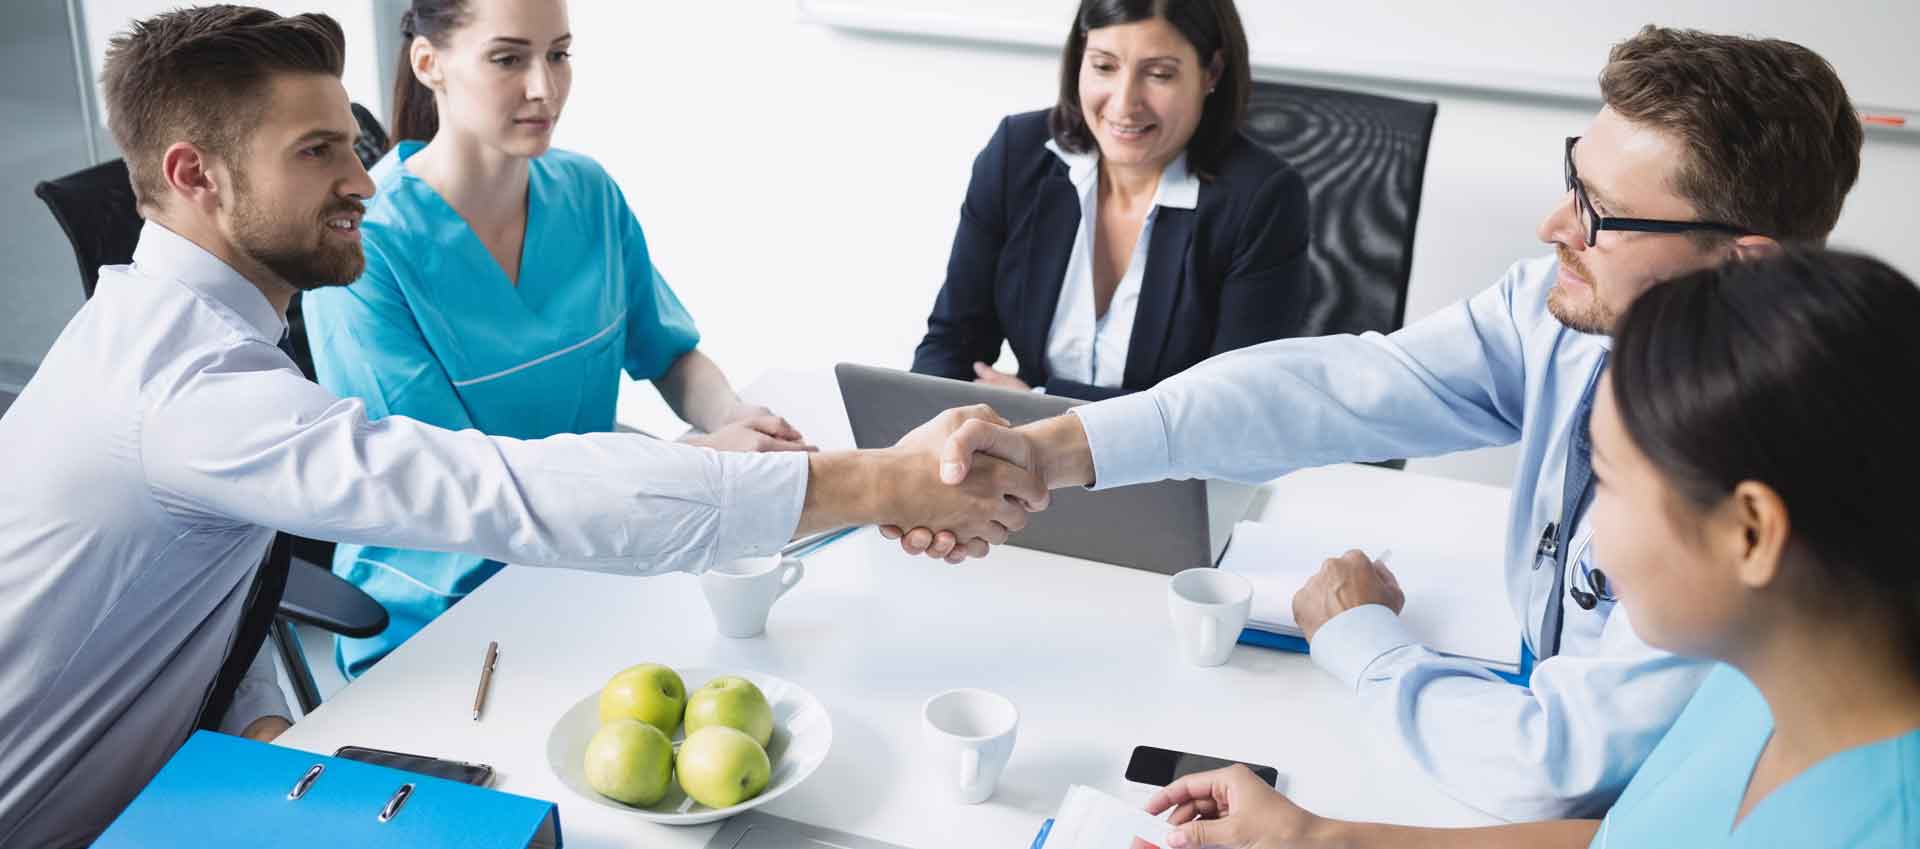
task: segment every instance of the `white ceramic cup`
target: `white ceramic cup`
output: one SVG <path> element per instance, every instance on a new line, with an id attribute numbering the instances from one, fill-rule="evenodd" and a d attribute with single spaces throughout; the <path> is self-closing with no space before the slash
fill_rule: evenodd
<path id="1" fill-rule="evenodd" d="M 964 804 L 979 804 L 991 796 L 1014 747 L 1019 713 L 1011 701 L 1000 695 L 980 689 L 957 689 L 944 692 L 929 699 L 923 707 L 923 721 L 937 781 Z"/>
<path id="2" fill-rule="evenodd" d="M 720 632 L 724 636 L 736 638 L 754 637 L 764 632 L 771 606 L 803 578 L 805 571 L 803 562 L 776 557 L 756 557 L 739 559 L 714 566 L 701 574 L 701 585 Z"/>
<path id="3" fill-rule="evenodd" d="M 1249 618 L 1253 589 L 1251 583 L 1242 576 L 1216 568 L 1204 567 L 1186 570 L 1174 575 L 1169 583 L 1168 606 L 1175 637 L 1183 655 L 1192 663 L 1204 667 L 1217 666 L 1226 662 Z"/>

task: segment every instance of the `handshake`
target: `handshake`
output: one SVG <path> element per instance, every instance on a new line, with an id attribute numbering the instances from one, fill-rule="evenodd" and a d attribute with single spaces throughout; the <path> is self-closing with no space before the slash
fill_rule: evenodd
<path id="1" fill-rule="evenodd" d="M 884 450 L 886 474 L 878 486 L 877 515 L 883 536 L 900 541 L 904 550 L 959 563 L 970 557 L 980 557 L 1026 526 L 1029 514 L 1048 507 L 1050 482 L 1039 444 L 984 404 L 948 410 L 904 436 L 893 448 Z"/>

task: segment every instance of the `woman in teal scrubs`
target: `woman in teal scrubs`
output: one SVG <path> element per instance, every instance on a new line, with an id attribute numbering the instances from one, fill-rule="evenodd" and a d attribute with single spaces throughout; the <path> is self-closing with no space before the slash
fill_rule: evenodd
<path id="1" fill-rule="evenodd" d="M 1429 829 L 1329 820 L 1303 811 L 1241 768 L 1188 776 L 1151 797 L 1149 812 L 1173 811 L 1166 846 L 1299 847 L 1737 847 L 1896 849 L 1920 848 L 1920 577 L 1910 531 L 1920 507 L 1920 453 L 1913 448 L 1912 376 L 1920 373 L 1920 289 L 1888 266 L 1868 258 L 1801 247 L 1770 258 L 1690 275 L 1641 294 L 1616 330 L 1610 373 L 1598 391 L 1591 424 L 1597 485 L 1592 524 L 1607 569 L 1596 589 L 1614 594 L 1648 644 L 1721 661 L 1603 819 L 1554 821 L 1476 829 Z"/>
<path id="2" fill-rule="evenodd" d="M 403 17 L 404 45 L 396 89 L 393 138 L 401 140 L 371 171 L 379 188 L 362 223 L 367 270 L 352 286 L 307 292 L 303 305 L 319 381 L 339 395 L 364 399 L 370 419 L 399 414 L 440 426 L 524 438 L 613 430 L 620 370 L 637 380 L 652 380 L 675 412 L 702 433 L 686 441 L 721 450 L 803 450 L 811 447 L 782 419 L 740 401 L 720 369 L 700 351 L 694 322 L 653 265 L 643 231 L 617 185 L 592 158 L 550 147 L 551 134 L 568 94 L 570 37 L 564 0 L 420 0 Z M 376 638 L 338 640 L 335 659 L 349 678 L 359 674 L 501 568 L 499 563 L 461 555 L 341 544 L 333 568 L 387 606 L 392 624 Z"/>

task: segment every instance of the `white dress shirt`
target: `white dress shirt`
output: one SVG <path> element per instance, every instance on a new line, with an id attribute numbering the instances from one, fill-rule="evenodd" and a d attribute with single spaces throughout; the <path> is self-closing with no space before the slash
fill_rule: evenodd
<path id="1" fill-rule="evenodd" d="M 1544 526 L 1560 519 L 1567 439 L 1579 401 L 1610 340 L 1570 330 L 1549 313 L 1545 303 L 1558 269 L 1550 256 L 1515 264 L 1497 285 L 1394 333 L 1279 340 L 1216 356 L 1144 392 L 1076 408 L 1087 433 L 1100 489 L 1166 478 L 1213 477 L 1258 483 L 1297 469 L 1332 463 L 1434 454 L 1520 442 L 1503 565 L 1512 606 L 1529 646 L 1536 646 L 1555 574 L 1534 555 Z M 1584 611 L 1568 597 L 1560 654 L 1537 665 L 1527 688 L 1507 683 L 1469 661 L 1444 657 L 1419 644 L 1389 608 L 1372 604 L 1345 611 L 1324 624 L 1310 646 L 1314 661 L 1358 693 L 1365 710 L 1450 794 L 1493 815 L 1517 821 L 1604 813 L 1678 715 L 1709 667 L 1645 645 L 1611 600 Z M 1576 522 L 1564 587 L 1577 590 L 1579 569 L 1593 567 L 1590 524 L 1584 514 Z"/>
<path id="2" fill-rule="evenodd" d="M 0 847 L 82 846 L 107 825 L 185 739 L 233 640 L 252 575 L 277 528 L 313 538 L 414 548 L 466 551 L 509 562 L 639 574 L 700 569 L 718 559 L 774 552 L 795 531 L 807 484 L 804 455 L 721 453 L 624 434 L 569 435 L 532 442 L 442 430 L 399 416 L 368 423 L 361 400 L 336 398 L 303 377 L 276 344 L 286 326 L 257 288 L 193 242 L 148 222 L 131 265 L 103 269 L 96 294 L 70 323 L 0 425 L 0 462 L 8 495 L 0 501 Z M 263 715 L 286 714 L 268 663 L 258 659 L 222 725 L 232 731 Z"/>
<path id="3" fill-rule="evenodd" d="M 1197 206 L 1200 183 L 1188 170 L 1186 155 L 1182 153 L 1165 167 L 1123 276 L 1104 315 L 1096 315 L 1094 246 L 1098 211 L 1099 156 L 1095 153 L 1069 154 L 1050 139 L 1045 146 L 1068 165 L 1069 177 L 1079 196 L 1082 216 L 1069 259 L 1046 345 L 1048 374 L 1091 386 L 1119 388 L 1122 384 L 1157 209 L 1166 206 L 1191 210 Z"/>

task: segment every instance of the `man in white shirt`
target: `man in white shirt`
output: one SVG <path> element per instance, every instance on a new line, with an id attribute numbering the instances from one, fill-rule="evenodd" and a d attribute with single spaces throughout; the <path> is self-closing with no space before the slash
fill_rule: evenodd
<path id="1" fill-rule="evenodd" d="M 1507 683 L 1469 661 L 1442 656 L 1415 640 L 1398 618 L 1402 597 L 1387 568 L 1357 550 L 1329 561 L 1292 602 L 1316 663 L 1357 694 L 1360 707 L 1442 790 L 1484 811 L 1511 820 L 1591 816 L 1605 810 L 1679 714 L 1705 670 L 1700 663 L 1653 649 L 1640 640 L 1607 589 L 1602 561 L 1589 550 L 1586 416 L 1616 315 L 1656 282 L 1704 266 L 1770 251 L 1776 241 L 1824 241 L 1859 171 L 1862 129 L 1839 78 L 1819 55 L 1792 43 L 1649 27 L 1615 47 L 1599 77 L 1604 106 L 1581 135 L 1540 153 L 1561 159 L 1567 188 L 1537 229 L 1553 253 L 1516 263 L 1493 287 L 1392 334 L 1282 340 L 1215 357 L 1143 393 L 1077 408 L 1072 414 L 1013 431 L 971 422 L 953 440 L 950 479 L 962 479 L 973 449 L 1006 449 L 1038 463 L 1049 484 L 1113 487 L 1165 478 L 1214 477 L 1260 482 L 1305 467 L 1520 443 L 1503 565 L 1510 601 L 1537 664 L 1526 687 Z M 909 551 L 950 549 L 952 539 L 915 529 L 902 541 Z"/>
<path id="2" fill-rule="evenodd" d="M 889 450 L 808 455 L 723 453 L 626 434 L 571 435 L 530 442 L 436 429 L 399 416 L 369 423 L 361 401 L 337 398 L 303 378 L 279 347 L 287 304 L 298 289 L 353 281 L 363 265 L 357 224 L 373 185 L 351 148 L 357 130 L 340 80 L 344 37 L 330 18 L 211 6 L 149 18 L 113 42 L 103 74 L 112 130 L 125 153 L 145 225 L 132 265 L 103 269 L 97 293 L 76 316 L 0 424 L 0 461 L 9 495 L 0 501 L 0 847 L 83 846 L 102 830 L 185 739 L 234 640 L 253 574 L 276 529 L 322 539 L 471 552 L 504 561 L 640 575 L 702 568 L 718 559 L 770 553 L 798 534 L 883 520 L 950 528 L 973 544 L 955 556 L 983 554 L 1046 502 L 1037 476 L 1008 462 L 962 491 L 939 485 L 935 451 L 960 422 L 985 410 L 950 411 Z M 289 724 L 265 654 L 234 696 L 222 729 L 270 740 Z"/>

